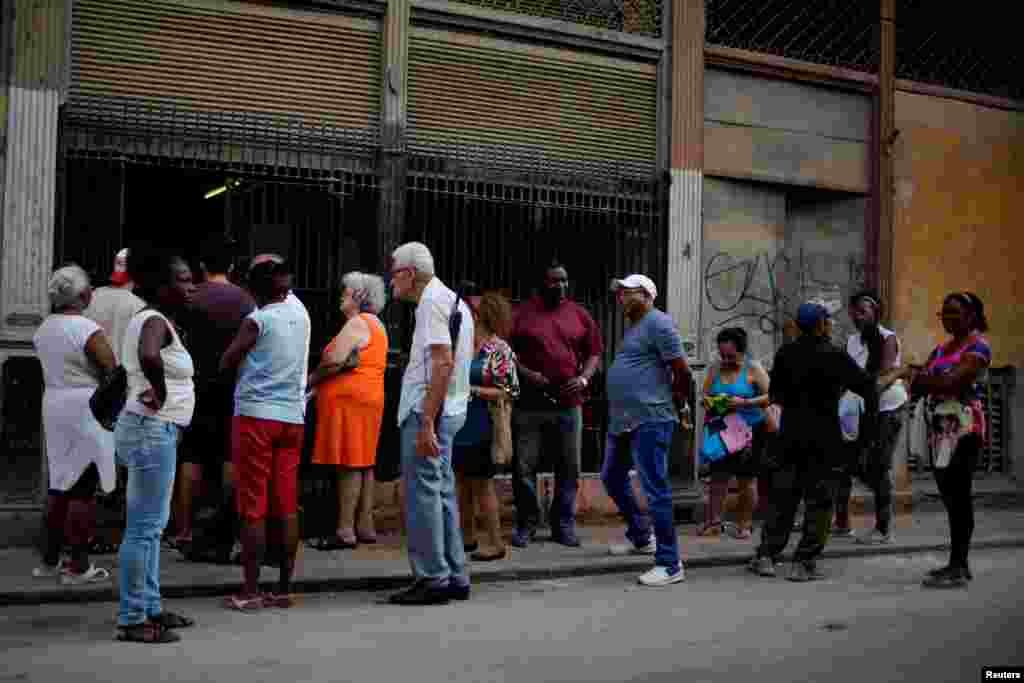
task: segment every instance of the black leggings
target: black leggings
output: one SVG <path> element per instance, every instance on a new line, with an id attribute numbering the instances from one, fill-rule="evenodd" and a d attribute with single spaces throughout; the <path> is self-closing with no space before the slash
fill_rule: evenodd
<path id="1" fill-rule="evenodd" d="M 974 528 L 974 509 L 972 495 L 973 475 L 980 452 L 981 440 L 977 434 L 970 434 L 960 439 L 949 464 L 946 468 L 934 470 L 936 482 L 949 519 L 951 541 L 949 565 L 954 567 L 967 568 L 970 543 Z"/>
<path id="2" fill-rule="evenodd" d="M 66 544 L 71 547 L 72 562 L 76 570 L 83 571 L 88 568 L 88 551 L 95 524 L 95 498 L 96 488 L 99 483 L 99 474 L 95 464 L 90 464 L 73 486 L 66 491 L 50 490 L 46 522 L 46 540 L 44 546 L 44 562 L 52 567 L 58 564 L 62 550 Z"/>

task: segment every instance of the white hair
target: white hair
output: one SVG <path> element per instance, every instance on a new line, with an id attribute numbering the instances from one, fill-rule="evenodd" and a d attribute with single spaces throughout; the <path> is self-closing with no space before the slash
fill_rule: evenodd
<path id="1" fill-rule="evenodd" d="M 433 256 L 427 246 L 418 242 L 408 242 L 396 248 L 392 255 L 394 267 L 410 267 L 415 269 L 419 274 L 431 277 L 435 275 Z"/>
<path id="2" fill-rule="evenodd" d="M 341 281 L 343 292 L 346 288 L 351 289 L 354 293 L 365 292 L 365 303 L 371 308 L 370 312 L 375 314 L 380 312 L 386 304 L 386 289 L 383 279 L 376 275 L 364 273 L 357 271 L 353 271 L 344 275 Z"/>
<path id="3" fill-rule="evenodd" d="M 84 269 L 77 265 L 72 264 L 54 271 L 49 280 L 47 290 L 51 305 L 57 309 L 64 308 L 79 301 L 82 295 L 90 286 L 90 278 Z"/>

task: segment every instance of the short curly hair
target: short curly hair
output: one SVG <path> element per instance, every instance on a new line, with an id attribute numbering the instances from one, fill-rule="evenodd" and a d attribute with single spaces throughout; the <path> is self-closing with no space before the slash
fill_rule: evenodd
<path id="1" fill-rule="evenodd" d="M 511 302 L 500 293 L 491 291 L 483 294 L 474 309 L 475 318 L 490 330 L 502 338 L 506 338 L 511 334 L 513 318 Z"/>

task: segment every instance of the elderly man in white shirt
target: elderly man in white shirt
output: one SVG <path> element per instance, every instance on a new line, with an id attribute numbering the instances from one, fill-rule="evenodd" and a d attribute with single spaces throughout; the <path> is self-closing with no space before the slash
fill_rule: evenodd
<path id="1" fill-rule="evenodd" d="M 470 593 L 451 457 L 452 441 L 465 422 L 470 394 L 470 367 L 473 351 L 473 319 L 469 307 L 434 274 L 434 261 L 429 249 L 421 243 L 412 242 L 400 246 L 392 255 L 391 284 L 395 298 L 416 304 L 415 325 L 409 360 L 403 379 L 398 416 L 410 562 L 415 580 L 411 587 L 390 597 L 391 604 L 428 605 L 468 599 Z M 457 334 L 453 335 L 453 319 L 457 312 L 462 316 Z"/>

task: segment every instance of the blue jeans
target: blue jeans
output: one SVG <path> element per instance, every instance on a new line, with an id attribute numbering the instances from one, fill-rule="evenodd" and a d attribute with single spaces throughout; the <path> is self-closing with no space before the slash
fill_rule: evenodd
<path id="1" fill-rule="evenodd" d="M 601 476 L 607 491 L 618 507 L 627 524 L 627 538 L 636 545 L 646 545 L 650 539 L 650 520 L 640 512 L 629 478 L 629 470 L 635 466 L 639 476 L 653 522 L 657 549 L 655 559 L 657 566 L 676 567 L 680 561 L 677 536 L 673 515 L 672 492 L 668 477 L 668 454 L 675 428 L 676 422 L 654 422 L 640 425 L 632 432 L 617 435 L 609 434 L 607 438 L 606 453 Z"/>
<path id="2" fill-rule="evenodd" d="M 440 446 L 440 456 L 436 458 L 419 456 L 416 452 L 415 441 L 423 421 L 422 414 L 413 412 L 405 419 L 400 430 L 400 444 L 410 565 L 416 580 L 429 580 L 439 583 L 453 580 L 461 584 L 467 583 L 464 547 L 456 497 L 455 477 L 452 466 L 452 444 L 454 437 L 464 424 L 465 415 L 442 418 L 436 435 Z"/>
<path id="3" fill-rule="evenodd" d="M 120 548 L 120 608 L 118 621 L 121 626 L 137 625 L 162 612 L 160 589 L 160 538 L 169 518 L 171 498 L 175 476 L 177 448 L 180 430 L 178 426 L 165 420 L 125 412 L 119 416 L 115 432 L 118 462 L 128 468 L 126 530 Z"/>

